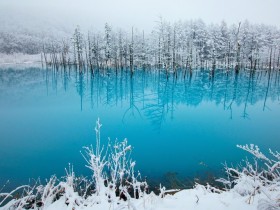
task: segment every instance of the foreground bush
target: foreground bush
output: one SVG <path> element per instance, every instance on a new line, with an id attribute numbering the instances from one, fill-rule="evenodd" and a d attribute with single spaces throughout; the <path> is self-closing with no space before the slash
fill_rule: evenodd
<path id="1" fill-rule="evenodd" d="M 153 192 L 149 194 L 147 192 L 148 185 L 145 181 L 141 181 L 141 177 L 139 172 L 135 172 L 135 162 L 131 160 L 130 156 L 131 148 L 126 139 L 120 142 L 116 141 L 111 144 L 110 141 L 107 147 L 102 146 L 100 140 L 100 133 L 101 125 L 98 118 L 95 129 L 96 135 L 96 146 L 84 147 L 82 154 L 92 174 L 91 178 L 76 177 L 71 164 L 66 171 L 66 176 L 60 180 L 56 176 L 52 176 L 45 186 L 39 182 L 32 186 L 21 186 L 9 193 L 0 193 L 0 210 L 31 209 L 51 210 L 56 209 L 67 209 L 71 210 L 88 209 L 168 209 L 213 209 L 258 209 L 265 210 L 280 209 L 280 153 L 269 150 L 270 158 L 263 154 L 256 145 L 237 146 L 253 155 L 253 161 L 245 160 L 243 165 L 236 167 L 237 168 L 225 166 L 227 179 L 221 178 L 216 180 L 224 184 L 224 189 L 218 189 L 209 185 L 204 186 L 196 184 L 193 189 L 183 190 L 175 194 L 173 190 L 165 190 L 165 188 L 160 186 L 160 194 L 156 196 Z M 173 196 L 169 195 L 170 191 Z"/>

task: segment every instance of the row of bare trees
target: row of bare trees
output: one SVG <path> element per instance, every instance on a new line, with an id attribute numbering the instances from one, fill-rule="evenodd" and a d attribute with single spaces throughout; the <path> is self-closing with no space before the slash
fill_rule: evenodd
<path id="1" fill-rule="evenodd" d="M 136 69 L 142 69 L 157 68 L 165 71 L 167 76 L 171 73 L 176 74 L 177 70 L 181 69 L 192 72 L 193 69 L 202 68 L 210 69 L 213 73 L 216 68 L 220 69 L 233 70 L 237 73 L 242 69 L 267 69 L 271 70 L 280 68 L 280 32 L 278 28 L 272 26 L 251 24 L 247 21 L 229 26 L 225 22 L 215 25 L 207 25 L 200 20 L 170 23 L 160 18 L 153 31 L 147 35 L 143 32 L 133 28 L 129 33 L 122 30 L 113 30 L 109 24 L 105 24 L 104 32 L 94 32 L 82 33 L 79 25 L 75 30 L 72 38 L 61 42 L 51 43 L 47 43 L 43 48 L 43 55 L 45 63 L 57 66 L 62 64 L 65 68 L 68 65 L 73 65 L 81 71 L 88 68 L 93 72 L 96 70 L 113 68 L 117 71 L 120 69 L 129 69 L 132 75 Z"/>

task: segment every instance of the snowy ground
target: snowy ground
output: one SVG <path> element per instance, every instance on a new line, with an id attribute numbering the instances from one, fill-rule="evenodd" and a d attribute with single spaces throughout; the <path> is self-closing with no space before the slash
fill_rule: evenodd
<path id="1" fill-rule="evenodd" d="M 75 207 L 76 210 L 80 209 L 91 210 L 119 209 L 155 210 L 172 210 L 170 209 L 179 210 L 225 210 L 249 210 L 262 209 L 260 201 L 265 196 L 261 195 L 256 195 L 249 205 L 248 201 L 248 197 L 243 197 L 239 194 L 235 192 L 231 192 L 215 193 L 209 192 L 204 186 L 198 185 L 195 189 L 184 190 L 179 192 L 174 195 L 167 195 L 163 198 L 160 197 L 153 194 L 146 195 L 146 197 L 141 199 L 136 200 L 132 199 L 130 204 L 127 202 L 120 202 L 120 204 L 111 204 L 106 202 L 99 204 L 81 208 Z M 66 209 L 72 209 L 63 202 L 63 200 L 59 200 L 48 207 L 47 210 Z"/>
<path id="2" fill-rule="evenodd" d="M 89 197 L 86 206 L 78 204 L 80 200 L 73 195 L 69 197 L 65 196 L 61 197 L 58 201 L 39 209 L 50 210 L 66 209 L 73 210 L 106 210 L 104 209 L 113 210 L 127 209 L 138 210 L 172 210 L 170 209 L 179 210 L 246 210 L 269 209 L 279 209 L 279 206 L 269 203 L 267 195 L 261 193 L 254 196 L 242 196 L 234 190 L 220 193 L 214 193 L 202 185 L 198 185 L 193 189 L 183 190 L 173 195 L 166 195 L 163 197 L 150 193 L 139 199 L 134 199 L 132 198 L 128 201 L 119 200 L 111 203 L 101 198 L 97 203 L 96 198 Z M 6 210 L 10 209 L 3 206 L 0 210 Z M 69 205 L 69 199 L 73 199 L 72 200 Z M 274 192 L 275 195 L 278 192 Z"/>

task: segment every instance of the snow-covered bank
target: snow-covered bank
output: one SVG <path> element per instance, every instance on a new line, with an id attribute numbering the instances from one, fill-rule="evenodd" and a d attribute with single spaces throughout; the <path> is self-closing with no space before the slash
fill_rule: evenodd
<path id="1" fill-rule="evenodd" d="M 267 209 L 279 209 L 279 202 L 278 204 L 274 201 L 268 199 L 268 196 L 263 193 L 257 194 L 253 197 L 251 202 L 249 203 L 250 196 L 243 196 L 236 192 L 234 190 L 220 193 L 213 192 L 202 185 L 198 185 L 193 189 L 189 189 L 183 190 L 173 195 L 167 195 L 163 197 L 150 193 L 139 199 L 130 198 L 130 201 L 119 200 L 113 204 L 106 199 L 97 201 L 93 197 L 88 197 L 87 202 L 79 205 L 77 201 L 78 194 L 70 195 L 71 201 L 74 203 L 69 204 L 69 192 L 58 200 L 45 206 L 41 206 L 39 209 L 49 210 L 66 209 L 72 210 L 73 209 L 77 210 L 81 209 L 88 210 L 123 209 L 130 209 L 145 210 L 149 209 L 158 210 L 168 210 L 172 209 L 181 210 L 191 210 L 195 209 L 200 210 L 215 210 L 219 209 L 236 210 L 244 210 Z M 280 191 L 272 191 L 269 197 L 272 198 L 276 198 Z M 16 209 L 16 207 L 11 208 L 8 205 L 1 208 L 1 210 L 12 209 Z"/>
<path id="2" fill-rule="evenodd" d="M 250 204 L 247 203 L 246 198 L 241 196 L 237 193 L 231 192 L 225 192 L 220 194 L 216 193 L 209 192 L 204 186 L 198 185 L 194 189 L 184 190 L 179 192 L 174 195 L 168 195 L 162 198 L 152 193 L 140 199 L 131 199 L 130 202 L 120 201 L 114 204 L 105 201 L 98 204 L 93 202 L 92 205 L 80 207 L 76 205 L 74 207 L 69 205 L 65 204 L 65 198 L 59 200 L 50 205 L 43 209 L 51 210 L 66 209 L 78 209 L 91 210 L 120 209 L 135 210 L 133 209 L 142 210 L 152 209 L 155 210 L 168 210 L 172 209 L 181 210 L 191 210 L 195 209 L 200 210 L 221 210 L 225 209 L 232 210 L 251 210 L 258 209 L 259 205 L 259 201 L 265 196 L 261 195 L 257 195 L 254 202 Z"/>
<path id="3" fill-rule="evenodd" d="M 96 135 L 96 142 L 95 146 L 85 147 L 82 154 L 86 162 L 86 167 L 90 169 L 92 173 L 91 178 L 76 177 L 72 166 L 70 164 L 66 172 L 66 176 L 58 180 L 55 176 L 50 178 L 46 184 L 42 184 L 39 180 L 32 186 L 22 186 L 9 193 L 0 193 L 0 210 L 27 209 L 45 209 L 49 210 L 60 209 L 78 210 L 83 209 L 126 209 L 141 210 L 148 209 L 161 210 L 174 209 L 178 210 L 195 209 L 207 210 L 226 209 L 238 210 L 247 209 L 280 209 L 280 153 L 271 151 L 269 156 L 264 155 L 257 146 L 253 145 L 237 146 L 241 149 L 248 152 L 254 156 L 253 161 L 245 160 L 244 165 L 234 168 L 225 166 L 227 178 L 222 178 L 216 181 L 223 183 L 225 189 L 218 189 L 209 185 L 204 186 L 196 184 L 193 189 L 189 189 L 183 190 L 172 195 L 174 191 L 167 190 L 163 187 L 159 186 L 160 191 L 159 196 L 148 192 L 148 184 L 141 178 L 141 174 L 135 171 L 135 162 L 130 157 L 131 148 L 126 139 L 121 142 L 117 141 L 109 141 L 107 147 L 101 146 L 100 135 L 100 131 L 101 125 L 98 119 L 95 127 Z"/>
<path id="4" fill-rule="evenodd" d="M 29 64 L 40 63 L 41 61 L 41 55 L 39 54 L 33 54 L 35 55 L 19 53 L 9 54 L 0 53 L 0 65 L 20 64 Z"/>

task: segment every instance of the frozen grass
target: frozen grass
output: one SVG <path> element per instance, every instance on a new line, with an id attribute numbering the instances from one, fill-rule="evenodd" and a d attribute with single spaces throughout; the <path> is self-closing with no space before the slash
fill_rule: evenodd
<path id="1" fill-rule="evenodd" d="M 141 177 L 140 173 L 134 171 L 135 163 L 130 157 L 131 148 L 126 139 L 121 142 L 116 141 L 112 143 L 110 141 L 107 148 L 100 144 L 100 133 L 101 125 L 98 119 L 95 128 L 96 134 L 96 142 L 95 147 L 91 146 L 84 148 L 84 152 L 81 152 L 87 164 L 86 166 L 92 171 L 92 175 L 90 179 L 80 177 L 76 177 L 71 164 L 66 171 L 66 176 L 59 180 L 55 176 L 51 177 L 46 185 L 38 183 L 33 186 L 21 186 L 9 193 L 0 193 L 0 210 L 28 209 L 61 210 L 65 209 L 74 210 L 106 209 L 115 210 L 127 209 L 138 210 L 150 209 L 159 210 L 168 210 L 172 209 L 181 210 L 193 209 L 204 210 L 230 209 L 235 210 L 245 210 L 256 209 L 265 210 L 280 209 L 280 153 L 270 151 L 270 158 L 263 154 L 256 145 L 237 146 L 253 155 L 253 161 L 245 160 L 243 165 L 234 168 L 225 166 L 227 179 L 223 178 L 216 180 L 224 184 L 224 189 L 218 189 L 209 185 L 204 186 L 197 184 L 191 189 L 186 189 L 179 192 L 175 190 L 168 190 L 160 186 L 160 194 L 156 195 L 152 192 L 148 194 L 147 191 L 148 185 Z"/>

